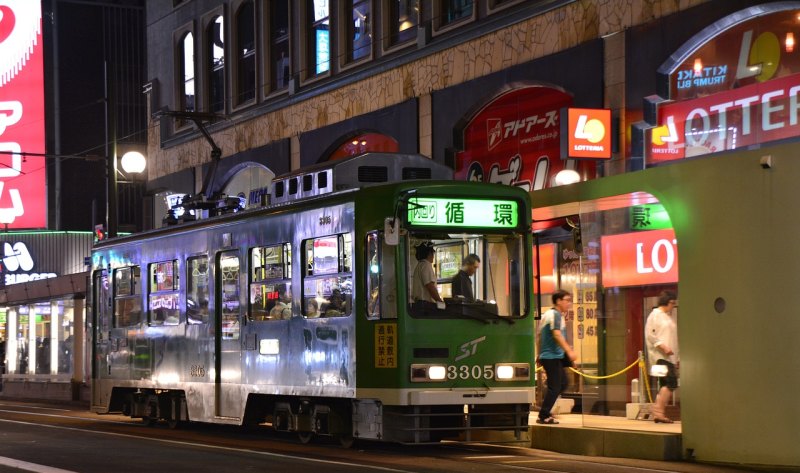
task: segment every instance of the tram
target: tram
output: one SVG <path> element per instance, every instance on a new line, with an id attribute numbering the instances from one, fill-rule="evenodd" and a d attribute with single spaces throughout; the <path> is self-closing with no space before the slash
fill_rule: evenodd
<path id="1" fill-rule="evenodd" d="M 217 215 L 96 243 L 92 257 L 89 341 L 92 355 L 92 411 L 121 413 L 151 423 L 166 421 L 171 428 L 188 421 L 245 425 L 268 424 L 278 431 L 295 432 L 304 443 L 316 435 L 335 436 L 344 444 L 360 439 L 419 444 L 451 439 L 464 442 L 486 439 L 485 430 L 506 432 L 500 437 L 519 440 L 527 436 L 529 407 L 534 399 L 531 242 L 531 211 L 528 193 L 509 186 L 452 181 L 452 170 L 422 156 L 368 153 L 278 177 L 262 192 L 252 192 L 262 204 L 252 209 L 216 207 Z M 410 300 L 410 291 L 415 263 L 415 246 L 430 241 L 436 250 L 435 273 L 445 304 Z M 478 254 L 483 262 L 474 277 L 475 302 L 451 296 L 450 282 L 467 254 Z"/>

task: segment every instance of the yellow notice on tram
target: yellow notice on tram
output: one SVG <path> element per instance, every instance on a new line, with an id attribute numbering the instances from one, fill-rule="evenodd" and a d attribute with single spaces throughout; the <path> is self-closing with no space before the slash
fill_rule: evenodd
<path id="1" fill-rule="evenodd" d="M 375 325 L 375 368 L 397 368 L 397 326 L 393 323 L 383 323 Z"/>

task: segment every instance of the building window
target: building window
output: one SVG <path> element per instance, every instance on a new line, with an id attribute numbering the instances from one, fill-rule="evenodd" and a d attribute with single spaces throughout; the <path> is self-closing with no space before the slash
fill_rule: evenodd
<path id="1" fill-rule="evenodd" d="M 236 16 L 237 80 L 236 103 L 238 105 L 255 99 L 256 77 L 255 27 L 254 3 L 251 1 L 246 1 L 240 8 Z"/>
<path id="2" fill-rule="evenodd" d="M 474 12 L 474 0 L 438 0 L 435 4 L 434 16 L 434 21 L 436 25 L 441 28 L 472 17 Z"/>
<path id="3" fill-rule="evenodd" d="M 345 32 L 346 36 L 345 38 L 347 61 L 351 62 L 370 57 L 372 49 L 372 11 L 371 0 L 350 0 L 345 2 L 344 16 L 346 23 Z"/>
<path id="4" fill-rule="evenodd" d="M 387 5 L 388 17 L 388 33 L 389 47 L 410 41 L 416 38 L 419 18 L 419 0 L 390 0 Z"/>
<path id="5" fill-rule="evenodd" d="M 180 71 L 178 76 L 182 78 L 182 83 L 179 95 L 179 110 L 186 111 L 195 111 L 195 69 L 194 40 L 192 32 L 188 32 L 182 38 L 179 43 L 179 51 L 178 55 Z"/>
<path id="6" fill-rule="evenodd" d="M 270 82 L 269 86 L 271 91 L 279 90 L 287 87 L 289 82 L 290 74 L 289 31 L 289 2 L 277 0 L 270 2 L 269 7 L 268 31 L 269 49 L 269 57 L 268 61 Z"/>
<path id="7" fill-rule="evenodd" d="M 224 37 L 223 16 L 215 16 L 210 23 L 206 32 L 208 60 L 208 89 L 209 111 L 215 113 L 224 111 L 225 107 L 224 95 L 225 91 L 225 64 Z"/>
<path id="8" fill-rule="evenodd" d="M 330 9 L 328 0 L 307 0 L 308 35 L 307 40 L 308 50 L 307 64 L 309 77 L 327 72 L 330 68 Z"/>

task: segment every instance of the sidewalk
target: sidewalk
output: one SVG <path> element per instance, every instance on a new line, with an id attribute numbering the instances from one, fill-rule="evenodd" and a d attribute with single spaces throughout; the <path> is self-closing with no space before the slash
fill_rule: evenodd
<path id="1" fill-rule="evenodd" d="M 529 418 L 531 441 L 531 447 L 539 449 L 571 454 L 595 456 L 630 458 L 653 460 L 679 460 L 684 459 L 681 444 L 681 423 L 665 424 L 657 424 L 651 421 L 637 420 L 630 420 L 624 417 L 583 414 L 562 414 L 557 416 L 558 425 L 543 425 L 534 423 L 538 413 L 532 412 Z"/>

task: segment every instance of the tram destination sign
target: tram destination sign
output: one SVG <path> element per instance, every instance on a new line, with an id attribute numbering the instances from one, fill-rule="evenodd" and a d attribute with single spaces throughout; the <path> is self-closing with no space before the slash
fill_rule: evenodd
<path id="1" fill-rule="evenodd" d="M 518 227 L 519 209 L 518 202 L 511 200 L 495 200 L 448 198 L 423 198 L 411 197 L 408 203 L 408 224 L 416 226 L 476 227 L 491 228 L 514 228 Z"/>

